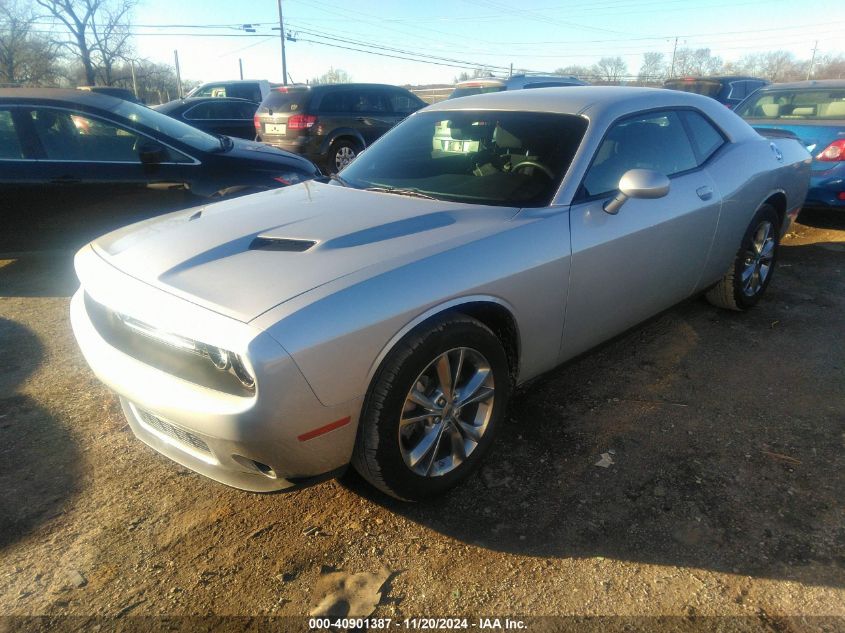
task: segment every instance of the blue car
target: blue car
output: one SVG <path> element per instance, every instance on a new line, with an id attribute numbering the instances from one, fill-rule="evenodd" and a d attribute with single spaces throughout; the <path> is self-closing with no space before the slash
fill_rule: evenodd
<path id="1" fill-rule="evenodd" d="M 804 207 L 845 209 L 845 80 L 815 80 L 791 83 L 773 84 L 760 89 L 743 101 L 734 111 L 765 136 L 786 135 L 793 134 L 799 138 L 813 156 L 810 187 Z"/>

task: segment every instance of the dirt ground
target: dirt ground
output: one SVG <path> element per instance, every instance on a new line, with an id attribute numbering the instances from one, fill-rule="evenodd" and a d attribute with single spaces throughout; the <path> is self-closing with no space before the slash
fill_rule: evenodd
<path id="1" fill-rule="evenodd" d="M 329 571 L 390 573 L 373 616 L 398 619 L 433 616 L 618 616 L 619 631 L 639 620 L 650 631 L 697 621 L 697 616 L 734 616 L 754 631 L 843 631 L 845 620 L 845 216 L 804 213 L 782 246 L 780 263 L 766 298 L 748 314 L 722 312 L 698 298 L 685 302 L 519 391 L 487 465 L 463 487 L 435 503 L 408 505 L 383 497 L 352 476 L 289 493 L 258 495 L 227 488 L 176 465 L 133 438 L 114 395 L 95 380 L 75 345 L 68 320 L 69 297 L 76 285 L 69 254 L 59 249 L 0 261 L 0 616 L 58 616 L 39 622 L 52 624 L 129 621 L 149 623 L 141 616 L 303 616 L 314 606 L 317 581 Z M 0 630 L 11 630 L 30 621 L 0 618 Z M 641 616 L 678 616 L 668 621 L 635 619 Z M 595 465 L 605 452 L 613 463 L 606 468 Z"/>

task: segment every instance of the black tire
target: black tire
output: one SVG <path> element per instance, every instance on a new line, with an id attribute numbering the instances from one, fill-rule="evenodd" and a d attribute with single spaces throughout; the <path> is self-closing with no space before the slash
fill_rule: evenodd
<path id="1" fill-rule="evenodd" d="M 416 501 L 442 494 L 462 481 L 476 469 L 491 445 L 496 431 L 504 416 L 511 389 L 511 381 L 507 358 L 501 342 L 492 331 L 476 319 L 460 314 L 455 314 L 425 325 L 411 333 L 392 350 L 376 373 L 365 401 L 352 460 L 353 467 L 370 483 L 384 492 L 399 499 Z M 488 362 L 493 383 L 492 411 L 486 419 L 486 427 L 474 448 L 453 469 L 438 476 L 423 476 L 414 471 L 402 455 L 399 423 L 412 387 L 417 386 L 423 372 L 444 353 L 454 354 L 457 347 L 478 352 Z M 434 463 L 438 448 L 436 443 L 432 458 Z M 463 368 L 471 372 L 472 367 L 468 365 Z M 450 450 L 445 443 L 442 448 Z"/>
<path id="2" fill-rule="evenodd" d="M 715 306 L 736 311 L 744 311 L 754 306 L 765 292 L 773 276 L 780 240 L 780 221 L 776 211 L 770 204 L 764 204 L 758 209 L 746 230 L 740 248 L 732 265 L 723 278 L 706 293 L 706 299 Z M 759 230 L 767 224 L 770 228 L 773 242 L 769 267 L 764 279 L 757 287 L 753 282 L 750 288 L 745 287 L 742 277 L 743 272 L 755 257 L 754 242 Z"/>
<path id="3" fill-rule="evenodd" d="M 337 139 L 330 146 L 327 158 L 327 169 L 330 174 L 339 172 L 344 167 L 360 153 L 362 149 L 358 143 L 349 139 Z M 351 158 L 348 156 L 351 152 Z M 348 158 L 348 162 L 344 161 Z"/>

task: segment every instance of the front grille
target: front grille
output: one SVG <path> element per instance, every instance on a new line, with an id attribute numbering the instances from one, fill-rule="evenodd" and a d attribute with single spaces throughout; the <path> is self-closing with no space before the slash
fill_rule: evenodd
<path id="1" fill-rule="evenodd" d="M 142 409 L 135 407 L 135 409 L 144 424 L 164 434 L 196 449 L 210 454 L 211 452 L 205 441 L 188 431 L 172 424 Z"/>

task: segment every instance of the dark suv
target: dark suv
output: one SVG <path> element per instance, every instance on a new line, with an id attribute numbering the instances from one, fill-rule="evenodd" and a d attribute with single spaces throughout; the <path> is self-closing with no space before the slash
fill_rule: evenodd
<path id="1" fill-rule="evenodd" d="M 714 76 L 710 77 L 690 77 L 671 79 L 665 81 L 662 87 L 670 89 L 694 93 L 704 95 L 712 98 L 732 109 L 748 96 L 758 89 L 769 84 L 767 80 L 755 77 L 745 76 Z"/>
<path id="2" fill-rule="evenodd" d="M 275 87 L 261 103 L 254 117 L 257 139 L 285 150 L 303 155 L 332 172 L 337 172 L 351 162 L 359 153 L 405 117 L 427 104 L 407 90 L 394 86 L 378 84 L 327 84 L 310 86 L 304 85 Z"/>

